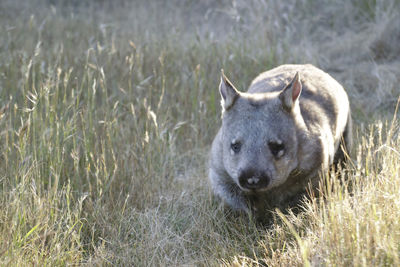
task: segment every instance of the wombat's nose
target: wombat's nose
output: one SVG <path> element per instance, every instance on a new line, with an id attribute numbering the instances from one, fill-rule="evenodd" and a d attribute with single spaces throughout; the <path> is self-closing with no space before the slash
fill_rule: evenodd
<path id="1" fill-rule="evenodd" d="M 250 189 L 261 189 L 269 185 L 270 180 L 269 176 L 263 173 L 257 172 L 253 170 L 249 169 L 250 170 L 244 170 L 240 172 L 239 181 L 240 186 L 243 188 Z"/>

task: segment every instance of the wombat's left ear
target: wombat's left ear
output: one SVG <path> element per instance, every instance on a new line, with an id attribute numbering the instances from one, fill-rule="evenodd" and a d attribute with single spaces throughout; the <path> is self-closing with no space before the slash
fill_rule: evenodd
<path id="1" fill-rule="evenodd" d="M 292 109 L 299 97 L 301 93 L 302 89 L 302 85 L 299 77 L 299 73 L 297 72 L 295 76 L 291 82 L 283 89 L 279 96 L 280 100 L 281 100 L 284 107 L 288 110 L 292 110 Z"/>
<path id="2" fill-rule="evenodd" d="M 224 70 L 221 70 L 221 81 L 219 86 L 219 90 L 222 98 L 221 100 L 221 104 L 224 111 L 228 110 L 234 103 L 239 96 L 240 94 L 239 92 L 227 78 L 224 74 Z"/>

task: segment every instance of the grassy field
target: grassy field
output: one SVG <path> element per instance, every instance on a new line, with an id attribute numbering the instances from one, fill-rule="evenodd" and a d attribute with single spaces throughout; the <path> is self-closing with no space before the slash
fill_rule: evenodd
<path id="1" fill-rule="evenodd" d="M 346 1 L 312 0 L 284 1 L 238 0 L 104 1 L 1 0 L 0 5 L 0 266 L 122 265 L 127 266 L 300 266 L 400 266 L 400 126 L 396 108 L 400 91 L 400 2 L 396 0 L 352 0 Z M 350 98 L 354 123 L 354 147 L 351 160 L 342 170 L 321 176 L 320 196 L 305 199 L 300 212 L 271 210 L 271 225 L 258 225 L 250 218 L 229 213 L 211 194 L 207 176 L 207 161 L 210 144 L 220 124 L 220 100 L 217 88 L 221 68 L 242 91 L 258 73 L 284 63 L 312 63 L 328 72 L 345 86 Z"/>

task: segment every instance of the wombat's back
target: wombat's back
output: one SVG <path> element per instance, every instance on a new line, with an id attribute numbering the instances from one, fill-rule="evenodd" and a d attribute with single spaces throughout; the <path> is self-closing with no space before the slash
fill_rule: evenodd
<path id="1" fill-rule="evenodd" d="M 301 113 L 307 126 L 320 131 L 321 128 L 328 128 L 332 131 L 335 140 L 339 139 L 349 119 L 349 101 L 346 92 L 340 84 L 327 73 L 309 64 L 303 65 L 287 65 L 283 65 L 262 73 L 253 80 L 248 90 L 248 93 L 259 93 L 280 91 L 288 84 L 298 71 L 303 88 L 300 98 L 300 105 Z"/>
<path id="2" fill-rule="evenodd" d="M 298 71 L 303 88 L 301 99 L 311 99 L 315 98 L 316 101 L 321 101 L 326 100 L 335 101 L 335 99 L 340 99 L 347 100 L 347 96 L 342 86 L 327 73 L 309 64 L 303 65 L 283 65 L 262 73 L 253 80 L 248 90 L 248 93 L 259 93 L 279 91 L 289 83 Z"/>

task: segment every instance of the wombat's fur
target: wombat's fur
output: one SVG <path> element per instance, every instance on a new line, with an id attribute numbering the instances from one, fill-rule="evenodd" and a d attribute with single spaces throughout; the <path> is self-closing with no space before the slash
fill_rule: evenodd
<path id="1" fill-rule="evenodd" d="M 234 210 L 263 212 L 267 207 L 278 206 L 293 199 L 305 190 L 310 180 L 315 186 L 319 171 L 325 170 L 332 164 L 344 158 L 345 154 L 344 149 L 351 147 L 351 122 L 349 102 L 347 95 L 342 86 L 328 74 L 311 65 L 283 65 L 258 75 L 246 93 L 239 92 L 226 77 L 222 74 L 219 90 L 222 98 L 222 125 L 213 142 L 212 146 L 209 173 L 209 178 L 215 194 Z"/>

